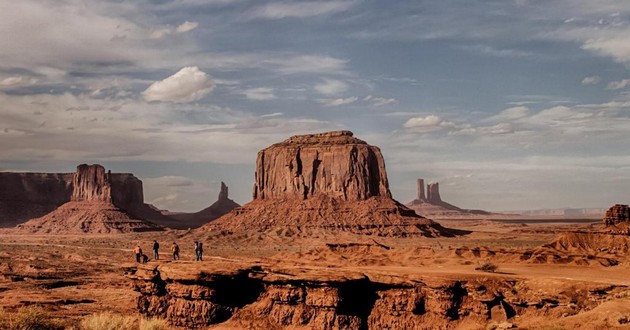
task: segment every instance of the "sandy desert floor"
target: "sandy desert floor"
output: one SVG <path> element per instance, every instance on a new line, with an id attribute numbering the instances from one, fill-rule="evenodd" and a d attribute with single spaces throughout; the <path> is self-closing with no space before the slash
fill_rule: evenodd
<path id="1" fill-rule="evenodd" d="M 55 317 L 69 325 L 86 315 L 104 311 L 137 315 L 136 300 L 138 294 L 124 273 L 135 266 L 132 250 L 137 242 L 151 258 L 150 247 L 154 238 L 162 244 L 161 261 L 150 260 L 149 265 L 170 263 L 210 268 L 217 259 L 223 262 L 238 261 L 259 262 L 289 269 L 357 271 L 386 276 L 419 276 L 425 279 L 460 278 L 479 277 L 523 280 L 543 291 L 563 286 L 574 288 L 600 286 L 604 288 L 615 288 L 615 293 L 585 312 L 560 318 L 539 316 L 509 320 L 522 329 L 585 329 L 630 328 L 630 272 L 630 259 L 620 259 L 616 265 L 605 264 L 598 254 L 575 252 L 570 262 L 558 262 L 547 254 L 536 262 L 522 259 L 523 251 L 534 251 L 541 246 L 554 240 L 558 233 L 591 228 L 594 219 L 558 219 L 539 221 L 534 219 L 502 221 L 484 220 L 440 220 L 444 226 L 474 231 L 468 235 L 455 238 L 397 238 L 357 236 L 349 234 L 334 235 L 323 233 L 312 233 L 306 238 L 287 236 L 281 231 L 257 235 L 203 237 L 205 249 L 205 261 L 193 262 L 193 241 L 199 237 L 184 231 L 175 231 L 97 236 L 23 235 L 0 233 L 0 307 L 9 310 L 28 305 L 37 304 L 52 312 Z M 177 242 L 182 249 L 181 260 L 172 262 L 168 252 L 171 242 Z M 476 270 L 480 265 L 488 262 L 498 266 L 496 272 L 490 273 Z M 486 328 L 476 324 L 465 328 Z"/>

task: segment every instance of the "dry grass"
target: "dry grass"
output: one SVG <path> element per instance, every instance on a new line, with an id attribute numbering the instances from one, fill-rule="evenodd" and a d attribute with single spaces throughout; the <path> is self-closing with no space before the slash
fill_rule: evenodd
<path id="1" fill-rule="evenodd" d="M 5 310 L 0 311 L 0 330 L 63 330 L 64 327 L 51 319 L 49 314 L 44 311 L 41 307 L 35 306 L 29 306 L 18 309 L 16 312 L 9 312 Z"/>
<path id="2" fill-rule="evenodd" d="M 157 319 L 147 319 L 110 313 L 98 313 L 84 318 L 80 323 L 79 329 L 82 330 L 167 330 L 169 327 L 166 321 Z"/>

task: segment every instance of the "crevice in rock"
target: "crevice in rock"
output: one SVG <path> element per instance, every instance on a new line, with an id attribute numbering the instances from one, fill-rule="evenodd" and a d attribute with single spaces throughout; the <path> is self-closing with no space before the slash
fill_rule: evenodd
<path id="1" fill-rule="evenodd" d="M 357 316 L 361 321 L 360 330 L 368 329 L 367 319 L 371 312 L 378 297 L 375 286 L 367 278 L 366 280 L 346 282 L 339 287 L 339 304 L 337 308 L 337 314 L 342 315 Z"/>
<path id="2" fill-rule="evenodd" d="M 452 320 L 458 320 L 460 317 L 460 310 L 464 297 L 468 294 L 467 290 L 463 287 L 462 283 L 458 281 L 452 287 L 447 290 L 451 295 L 451 303 L 449 308 L 446 313 L 447 317 Z"/>

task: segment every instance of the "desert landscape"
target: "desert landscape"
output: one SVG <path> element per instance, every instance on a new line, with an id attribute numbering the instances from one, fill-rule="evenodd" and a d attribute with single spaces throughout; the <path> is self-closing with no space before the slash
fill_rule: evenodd
<path id="1" fill-rule="evenodd" d="M 294 136 L 258 152 L 252 200 L 197 228 L 173 229 L 135 216 L 130 200 L 142 201 L 142 190 L 127 195 L 129 185 L 119 185 L 118 176 L 97 165 L 80 165 L 64 186 L 70 199 L 46 215 L 2 230 L 0 246 L 0 304 L 4 311 L 16 311 L 36 305 L 62 328 L 81 328 L 83 319 L 104 312 L 163 320 L 171 329 L 602 329 L 630 327 L 630 280 L 628 273 L 630 210 L 626 205 L 613 205 L 603 218 L 539 218 L 468 210 L 437 222 L 421 216 L 390 197 L 385 161 L 378 148 L 354 137 L 351 131 L 333 132 Z M 138 244 L 150 258 L 147 263 L 135 263 L 132 249 Z M 203 261 L 195 261 L 194 241 L 204 243 Z M 170 245 L 175 241 L 181 249 L 180 260 L 172 260 Z M 155 240 L 161 244 L 159 261 L 149 252 Z M 423 196 L 424 183 L 418 181 L 418 200 L 436 201 Z M 225 186 L 218 200 L 227 199 Z M 50 190 L 43 180 L 39 185 Z"/>
<path id="2" fill-rule="evenodd" d="M 270 0 L 0 0 L 0 330 L 424 330 L 601 330 L 630 328 L 630 0 L 452 0 L 446 1 Z"/>

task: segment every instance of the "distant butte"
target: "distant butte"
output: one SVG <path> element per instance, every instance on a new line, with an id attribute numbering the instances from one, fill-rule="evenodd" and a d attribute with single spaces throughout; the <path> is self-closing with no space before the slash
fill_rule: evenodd
<path id="1" fill-rule="evenodd" d="M 217 201 L 208 207 L 198 212 L 192 213 L 171 213 L 169 216 L 179 221 L 181 225 L 179 226 L 188 226 L 185 228 L 196 228 L 220 217 L 228 213 L 234 209 L 241 206 L 230 198 L 229 199 L 228 186 L 222 181 Z"/>
<path id="2" fill-rule="evenodd" d="M 253 191 L 253 200 L 223 217 L 200 228 L 201 232 L 215 231 L 240 232 L 252 231 L 257 232 L 272 231 L 286 236 L 309 235 L 320 230 L 384 236 L 452 236 L 457 233 L 421 216 L 392 199 L 383 157 L 379 148 L 357 138 L 349 131 L 336 131 L 320 134 L 298 135 L 264 149 L 258 153 Z"/>
<path id="3" fill-rule="evenodd" d="M 426 187 L 426 197 L 425 194 L 425 180 L 420 178 L 416 180 L 417 193 L 415 199 L 406 204 L 406 206 L 414 210 L 419 215 L 430 218 L 449 217 L 471 215 L 489 215 L 493 213 L 482 210 L 463 209 L 448 203 L 441 199 L 439 188 L 439 183 L 429 183 Z"/>
<path id="4" fill-rule="evenodd" d="M 114 205 L 113 180 L 111 173 L 106 173 L 104 168 L 100 165 L 89 165 L 83 164 L 78 166 L 77 170 L 73 177 L 73 189 L 70 201 L 62 205 L 52 212 L 40 218 L 34 219 L 17 226 L 19 231 L 30 233 L 48 233 L 61 234 L 84 233 L 118 233 L 163 230 L 160 226 L 137 218 Z M 125 193 L 133 194 L 133 191 Z"/>

